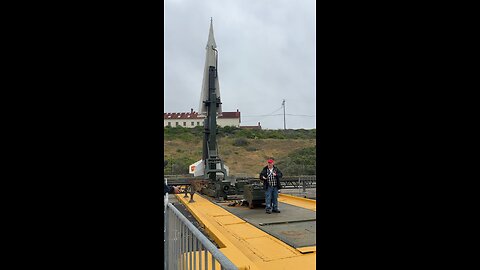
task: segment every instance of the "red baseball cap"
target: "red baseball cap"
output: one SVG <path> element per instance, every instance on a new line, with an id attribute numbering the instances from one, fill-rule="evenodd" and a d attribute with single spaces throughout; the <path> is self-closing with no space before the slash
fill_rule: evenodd
<path id="1" fill-rule="evenodd" d="M 274 160 L 270 159 L 266 162 L 270 163 L 274 163 Z"/>

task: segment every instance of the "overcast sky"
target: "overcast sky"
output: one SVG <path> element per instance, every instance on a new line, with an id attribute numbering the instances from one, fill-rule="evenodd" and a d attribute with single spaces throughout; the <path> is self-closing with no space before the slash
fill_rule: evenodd
<path id="1" fill-rule="evenodd" d="M 241 114 L 241 125 L 256 125 L 259 121 L 264 129 L 284 129 L 282 99 L 286 101 L 286 127 L 290 129 L 315 128 L 316 110 L 316 35 L 315 0 L 165 0 L 164 9 L 165 18 L 164 27 L 164 112 L 189 112 L 191 108 L 198 111 L 206 51 L 205 47 L 207 42 L 211 17 L 213 17 L 214 36 L 219 53 L 218 74 L 223 112 L 240 110 Z"/>

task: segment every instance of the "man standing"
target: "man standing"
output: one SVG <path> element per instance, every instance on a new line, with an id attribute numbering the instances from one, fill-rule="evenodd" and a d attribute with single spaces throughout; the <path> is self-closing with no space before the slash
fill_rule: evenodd
<path id="1" fill-rule="evenodd" d="M 274 165 L 274 161 L 270 158 L 267 162 L 267 166 L 265 166 L 260 174 L 260 178 L 264 183 L 265 194 L 266 200 L 266 213 L 271 214 L 272 212 L 277 213 L 281 213 L 278 209 L 278 190 L 281 189 L 280 179 L 283 175 L 279 169 Z"/>

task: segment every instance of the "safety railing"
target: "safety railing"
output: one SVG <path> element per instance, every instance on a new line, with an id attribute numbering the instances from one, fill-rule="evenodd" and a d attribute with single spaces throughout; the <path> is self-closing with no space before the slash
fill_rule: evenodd
<path id="1" fill-rule="evenodd" d="M 166 200 L 165 209 L 165 226 L 164 231 L 165 235 L 164 264 L 164 268 L 168 270 L 212 269 L 231 270 L 238 269 L 226 256 L 185 217 L 175 206 Z"/>

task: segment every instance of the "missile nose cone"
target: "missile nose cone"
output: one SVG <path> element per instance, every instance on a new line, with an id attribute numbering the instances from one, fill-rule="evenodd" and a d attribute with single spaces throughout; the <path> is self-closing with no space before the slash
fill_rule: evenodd
<path id="1" fill-rule="evenodd" d="M 220 96 L 220 90 L 218 76 L 218 69 L 217 65 L 218 61 L 218 51 L 216 50 L 217 46 L 215 41 L 213 29 L 213 21 L 211 18 L 209 32 L 207 44 L 206 49 L 206 56 L 204 70 L 200 100 L 199 109 L 198 114 L 206 115 L 208 110 L 206 104 L 203 102 L 208 100 L 209 94 L 209 67 L 212 66 L 217 69 L 216 73 L 215 82 L 215 93 L 218 99 Z M 217 115 L 220 115 L 222 112 L 222 107 L 221 102 L 217 109 Z"/>
<path id="2" fill-rule="evenodd" d="M 206 47 L 206 49 L 213 48 L 217 48 L 217 47 L 214 36 L 213 27 L 213 21 L 211 20 L 210 26 L 208 39 Z"/>

